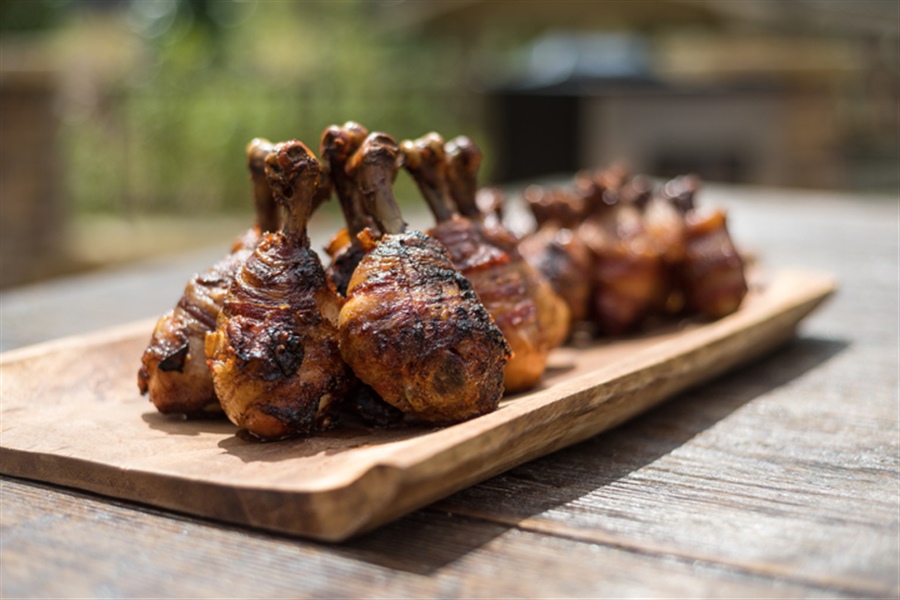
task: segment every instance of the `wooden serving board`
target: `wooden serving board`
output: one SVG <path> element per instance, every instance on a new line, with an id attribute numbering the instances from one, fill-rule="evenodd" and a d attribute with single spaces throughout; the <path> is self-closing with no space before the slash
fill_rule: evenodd
<path id="1" fill-rule="evenodd" d="M 150 321 L 0 354 L 0 389 L 2 424 L 0 439 L 0 472 L 11 475 L 64 485 L 186 513 L 336 542 L 370 529 L 526 461 L 587 438 L 623 422 L 683 390 L 766 353 L 793 336 L 798 322 L 836 289 L 832 277 L 797 271 L 783 273 L 755 286 L 738 313 L 709 324 L 688 323 L 646 336 L 555 351 L 543 383 L 538 390 L 505 399 L 496 412 L 452 427 L 385 430 L 343 426 L 310 439 L 265 443 L 249 441 L 225 420 L 186 421 L 160 415 L 136 389 L 138 361 L 154 324 Z"/>

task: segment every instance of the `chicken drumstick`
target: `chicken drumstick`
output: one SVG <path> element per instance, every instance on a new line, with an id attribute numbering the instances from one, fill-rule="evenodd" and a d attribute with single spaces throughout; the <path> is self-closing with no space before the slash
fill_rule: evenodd
<path id="1" fill-rule="evenodd" d="M 310 249 L 306 228 L 319 184 L 322 168 L 307 147 L 297 141 L 291 141 L 277 146 L 266 158 L 266 174 L 276 199 L 286 210 L 285 224 L 280 232 L 267 234 L 237 273 L 219 316 L 216 331 L 207 336 L 206 348 L 217 394 L 229 419 L 261 438 L 270 439 L 309 433 L 330 425 L 332 403 L 343 397 L 352 377 L 338 350 L 337 323 L 340 301 L 315 252 Z"/>
<path id="2" fill-rule="evenodd" d="M 585 198 L 591 214 L 578 228 L 578 234 L 592 253 L 593 275 L 593 317 L 603 334 L 618 335 L 636 328 L 650 315 L 664 305 L 667 292 L 664 264 L 658 247 L 648 234 L 640 210 L 636 205 L 622 201 L 621 191 L 629 177 L 624 169 L 614 167 L 597 173 L 579 175 L 576 186 Z"/>
<path id="3" fill-rule="evenodd" d="M 489 238 L 483 225 L 459 214 L 450 197 L 447 185 L 447 164 L 444 141 L 437 133 L 430 133 L 416 140 L 403 142 L 404 164 L 415 180 L 435 218 L 437 224 L 427 232 L 444 245 L 457 269 L 470 280 L 478 296 L 508 341 L 513 354 L 506 365 L 504 385 L 509 392 L 523 391 L 532 387 L 539 381 L 545 369 L 550 347 L 542 327 L 536 302 L 529 294 L 529 271 L 515 249 L 516 241 L 510 234 L 504 242 Z"/>
<path id="4" fill-rule="evenodd" d="M 367 130 L 360 124 L 350 121 L 341 126 L 333 125 L 327 128 L 323 134 L 320 146 L 320 152 L 324 162 L 328 165 L 331 179 L 348 227 L 339 231 L 325 249 L 333 260 L 326 271 L 339 292 L 344 296 L 351 276 L 363 254 L 361 246 L 357 236 L 367 227 L 375 229 L 374 221 L 366 214 L 355 179 L 346 173 L 346 166 L 350 158 L 358 149 L 368 134 Z"/>
<path id="5" fill-rule="evenodd" d="M 669 181 L 664 188 L 664 195 L 684 216 L 684 254 L 680 274 L 680 281 L 684 296 L 685 305 L 688 310 L 716 319 L 727 315 L 737 310 L 748 290 L 745 274 L 744 261 L 736 249 L 727 228 L 726 213 L 720 209 L 705 211 L 694 209 L 694 198 L 701 185 L 700 178 L 693 176 L 682 176 Z"/>
<path id="6" fill-rule="evenodd" d="M 481 231 L 487 242 L 494 244 L 509 253 L 513 263 L 518 265 L 526 274 L 527 293 L 535 303 L 538 311 L 538 318 L 546 340 L 551 349 L 563 343 L 568 335 L 571 324 L 571 311 L 563 298 L 556 292 L 548 279 L 535 267 L 520 256 L 519 239 L 508 230 L 499 220 L 489 227 L 485 221 L 486 215 L 480 210 L 477 200 L 477 175 L 482 159 L 481 151 L 473 141 L 464 136 L 459 136 L 445 144 L 448 165 L 447 172 L 448 190 L 459 212 L 473 221 L 473 226 Z"/>
<path id="7" fill-rule="evenodd" d="M 252 178 L 257 224 L 243 235 L 232 247 L 232 253 L 202 273 L 196 275 L 188 282 L 176 307 L 161 317 L 155 328 L 149 345 L 142 356 L 142 365 L 138 373 L 138 385 L 142 394 L 149 394 L 150 399 L 161 413 L 181 413 L 193 416 L 220 412 L 220 408 L 204 351 L 204 341 L 207 333 L 213 330 L 226 293 L 240 264 L 253 252 L 263 232 L 277 230 L 279 219 L 276 205 L 264 173 L 264 159 L 273 146 L 269 141 L 257 138 L 251 141 L 247 149 L 248 164 Z"/>
<path id="8" fill-rule="evenodd" d="M 414 418 L 434 423 L 452 423 L 480 415 L 495 409 L 503 392 L 503 370 L 510 348 L 466 279 L 453 266 L 446 251 L 436 239 L 408 229 L 393 198 L 392 183 L 401 156 L 396 142 L 386 134 L 372 133 L 348 164 L 348 171 L 357 178 L 368 212 L 374 216 L 382 233 L 377 241 L 368 229 L 361 235 L 366 252 L 351 278 L 339 321 L 341 354 L 362 382 L 370 386 L 388 403 Z"/>

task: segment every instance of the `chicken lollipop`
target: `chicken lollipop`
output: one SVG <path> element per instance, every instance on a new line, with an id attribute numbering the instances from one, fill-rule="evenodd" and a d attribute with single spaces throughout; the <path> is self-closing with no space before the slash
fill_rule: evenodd
<path id="1" fill-rule="evenodd" d="M 489 240 L 484 228 L 479 223 L 459 214 L 454 206 L 447 190 L 446 173 L 447 166 L 443 139 L 433 132 L 417 140 L 403 142 L 404 164 L 415 180 L 435 218 L 437 224 L 427 232 L 446 247 L 454 265 L 470 280 L 476 292 L 506 338 L 512 350 L 512 357 L 506 365 L 504 385 L 509 392 L 523 391 L 537 384 L 545 370 L 550 347 L 540 321 L 537 304 L 529 294 L 528 278 L 531 274 L 516 251 L 516 240 L 510 235 L 499 243 L 497 239 Z"/>
<path id="2" fill-rule="evenodd" d="M 536 304 L 539 319 L 546 341 L 551 349 L 563 343 L 568 335 L 571 325 L 571 311 L 563 298 L 557 293 L 549 280 L 535 267 L 520 255 L 520 241 L 498 220 L 490 226 L 486 225 L 485 215 L 478 206 L 477 193 L 477 176 L 482 158 L 481 151 L 473 141 L 464 136 L 459 136 L 445 144 L 448 165 L 447 172 L 448 190 L 460 213 L 472 219 L 476 227 L 482 231 L 486 241 L 495 244 L 509 253 L 513 262 L 526 273 L 527 292 Z M 494 208 L 499 212 L 502 208 Z"/>
<path id="3" fill-rule="evenodd" d="M 530 208 L 539 226 L 537 231 L 523 238 L 518 247 L 524 258 L 549 281 L 553 289 L 567 304 L 573 323 L 585 320 L 588 316 L 592 290 L 591 283 L 592 264 L 588 248 L 576 233 L 578 226 L 585 216 L 577 211 L 578 201 L 574 194 L 567 194 L 560 190 L 546 189 L 536 185 L 526 187 L 522 197 Z"/>
<path id="4" fill-rule="evenodd" d="M 226 293 L 240 264 L 253 252 L 263 232 L 276 230 L 279 224 L 277 208 L 264 173 L 264 159 L 273 146 L 267 140 L 255 139 L 246 148 L 253 185 L 257 224 L 249 230 L 234 244 L 231 254 L 202 273 L 196 275 L 188 282 L 176 307 L 160 318 L 153 332 L 150 343 L 142 357 L 142 365 L 138 373 L 138 385 L 142 394 L 149 394 L 150 399 L 161 413 L 181 413 L 193 416 L 221 411 L 203 349 L 206 333 L 214 329 Z"/>
<path id="5" fill-rule="evenodd" d="M 215 331 L 207 336 L 206 348 L 217 394 L 229 419 L 261 438 L 271 439 L 310 433 L 328 426 L 332 418 L 332 404 L 344 395 L 352 376 L 338 349 L 337 324 L 340 302 L 339 297 L 327 278 L 317 255 L 310 247 L 306 228 L 319 185 L 321 167 L 310 151 L 299 141 L 291 141 L 277 146 L 266 158 L 266 174 L 276 200 L 286 209 L 285 224 L 280 232 L 267 234 L 239 270 L 224 302 Z"/>
<path id="6" fill-rule="evenodd" d="M 683 212 L 672 199 L 658 189 L 654 189 L 647 177 L 636 176 L 623 191 L 623 196 L 641 211 L 644 229 L 650 242 L 654 246 L 663 264 L 660 292 L 656 312 L 662 315 L 680 315 L 685 309 L 684 295 L 681 283 L 686 247 L 686 226 Z"/>
<path id="7" fill-rule="evenodd" d="M 723 317 L 737 310 L 748 290 L 744 269 L 744 261 L 736 250 L 727 228 L 725 211 L 718 209 L 703 211 L 694 209 L 694 197 L 700 187 L 699 177 L 683 176 L 666 183 L 664 193 L 674 206 L 684 214 L 684 254 L 680 274 L 680 279 L 686 309 L 714 319 Z"/>
<path id="8" fill-rule="evenodd" d="M 416 419 L 434 423 L 454 423 L 495 410 L 503 392 L 503 370 L 510 348 L 466 279 L 453 266 L 446 251 L 437 240 L 416 231 L 408 230 L 394 199 L 391 185 L 401 157 L 396 142 L 386 134 L 372 133 L 353 156 L 346 170 L 356 177 L 368 211 L 376 219 L 381 233 L 376 240 L 367 229 L 361 236 L 366 253 L 353 273 L 339 320 L 340 352 L 359 378 L 377 392 L 383 400 Z"/>
<path id="9" fill-rule="evenodd" d="M 665 267 L 658 247 L 647 233 L 640 210 L 632 203 L 622 201 L 620 192 L 627 181 L 627 173 L 622 169 L 613 168 L 593 174 L 581 174 L 576 182 L 576 192 L 584 196 L 591 214 L 577 230 L 592 254 L 593 274 L 593 318 L 604 334 L 618 335 L 638 327 L 650 315 L 655 313 L 664 304 L 668 289 L 666 284 Z"/>
<path id="10" fill-rule="evenodd" d="M 550 349 L 564 337 L 555 332 L 558 310 L 565 307 L 553 305 L 554 299 L 563 304 L 537 273 L 520 255 L 517 246 L 518 240 L 503 227 L 488 228 L 482 223 L 473 192 L 475 188 L 474 171 L 480 161 L 468 156 L 464 160 L 459 157 L 471 152 L 474 145 L 468 144 L 464 147 L 458 140 L 449 145 L 453 158 L 448 160 L 443 139 L 435 132 L 402 144 L 406 169 L 411 173 L 438 223 L 428 233 L 439 240 L 448 250 L 455 266 L 470 280 L 479 297 L 506 337 L 513 354 L 506 366 L 505 386 L 509 392 L 519 392 L 534 387 L 543 375 Z M 453 180 L 459 199 L 456 205 L 450 195 L 449 180 Z M 471 218 L 457 213 L 457 205 L 467 214 L 475 216 Z"/>
<path id="11" fill-rule="evenodd" d="M 520 253 L 551 285 L 554 292 L 565 301 L 569 311 L 571 324 L 587 319 L 591 295 L 591 259 L 587 248 L 582 240 L 570 229 L 552 222 L 546 224 L 532 234 L 523 238 L 519 245 Z"/>
<path id="12" fill-rule="evenodd" d="M 376 226 L 362 206 L 362 199 L 354 178 L 346 173 L 346 165 L 350 158 L 359 148 L 369 132 L 360 124 L 350 121 L 341 126 L 333 125 L 327 128 L 323 134 L 320 147 L 320 152 L 324 162 L 328 165 L 331 179 L 348 227 L 338 232 L 326 249 L 332 260 L 327 270 L 329 276 L 340 294 L 345 295 L 348 282 L 364 253 L 357 236 L 367 227 L 374 230 Z"/>

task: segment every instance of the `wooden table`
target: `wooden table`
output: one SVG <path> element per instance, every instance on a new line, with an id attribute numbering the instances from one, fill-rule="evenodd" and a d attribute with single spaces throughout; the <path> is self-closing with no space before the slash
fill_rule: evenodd
<path id="1" fill-rule="evenodd" d="M 626 596 L 707 597 L 897 597 L 900 592 L 900 440 L 898 390 L 898 284 L 898 204 L 897 199 L 710 186 L 702 203 L 727 205 L 736 240 L 758 255 L 764 268 L 809 267 L 834 273 L 842 286 L 838 295 L 806 321 L 796 339 L 766 358 L 680 396 L 617 429 L 509 471 L 345 544 L 329 545 L 196 519 L 85 493 L 12 478 L 0 479 L 0 593 L 5 597 L 622 597 Z M 3 350 L 158 314 L 173 302 L 188 275 L 223 253 L 216 249 L 3 292 L 0 346 Z"/>

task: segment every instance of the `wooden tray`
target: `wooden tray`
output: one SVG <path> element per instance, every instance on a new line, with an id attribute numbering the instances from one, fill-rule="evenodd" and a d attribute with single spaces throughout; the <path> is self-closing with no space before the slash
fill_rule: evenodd
<path id="1" fill-rule="evenodd" d="M 755 287 L 738 313 L 710 324 L 689 324 L 642 337 L 555 351 L 541 389 L 504 400 L 497 412 L 444 429 L 377 430 L 360 427 L 339 428 L 310 439 L 271 443 L 247 442 L 227 420 L 185 421 L 159 415 L 135 387 L 139 358 L 153 327 L 150 321 L 0 354 L 0 390 L 2 422 L 0 472 L 58 484 L 201 516 L 336 542 L 370 529 L 512 467 L 609 429 L 687 388 L 759 356 L 793 336 L 797 324 L 836 288 L 829 276 L 796 271 L 782 273 Z"/>

